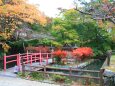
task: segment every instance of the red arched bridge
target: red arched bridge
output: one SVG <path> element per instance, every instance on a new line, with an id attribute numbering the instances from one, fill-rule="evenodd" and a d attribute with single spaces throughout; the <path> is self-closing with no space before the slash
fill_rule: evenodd
<path id="1" fill-rule="evenodd" d="M 9 56 L 4 55 L 4 70 L 5 72 L 7 68 L 7 64 L 10 64 L 15 62 L 18 67 L 20 68 L 21 64 L 22 65 L 21 61 L 23 58 L 23 62 L 24 64 L 28 64 L 32 65 L 32 63 L 39 62 L 40 65 L 42 65 L 42 63 L 45 59 L 46 63 L 45 62 L 46 66 L 48 63 L 48 59 L 52 59 L 52 53 L 27 53 L 29 52 L 21 54 L 7 55 Z"/>

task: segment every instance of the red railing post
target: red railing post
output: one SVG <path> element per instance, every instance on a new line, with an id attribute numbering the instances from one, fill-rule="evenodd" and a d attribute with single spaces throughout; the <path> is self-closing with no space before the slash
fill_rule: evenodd
<path id="1" fill-rule="evenodd" d="M 34 54 L 35 58 L 35 63 L 36 61 L 36 53 Z"/>
<path id="2" fill-rule="evenodd" d="M 40 53 L 40 64 L 41 66 L 42 59 L 41 50 Z"/>
<path id="3" fill-rule="evenodd" d="M 21 69 L 20 70 L 21 63 L 21 59 L 20 54 L 21 53 L 17 54 L 17 65 L 19 68 L 20 71 Z"/>
<path id="4" fill-rule="evenodd" d="M 37 55 L 37 59 L 39 63 L 40 66 L 40 53 L 35 54 Z"/>
<path id="5" fill-rule="evenodd" d="M 20 52 L 18 57 L 19 63 L 19 67 L 21 64 L 21 57 Z"/>
<path id="6" fill-rule="evenodd" d="M 17 65 L 19 68 L 19 54 L 17 54 L 16 59 Z"/>
<path id="7" fill-rule="evenodd" d="M 30 63 L 32 66 L 32 54 L 30 57 Z"/>
<path id="8" fill-rule="evenodd" d="M 26 54 L 27 58 L 26 57 L 27 60 L 27 64 L 29 61 L 28 54 L 28 50 Z"/>
<path id="9" fill-rule="evenodd" d="M 6 71 L 6 54 L 4 54 L 4 71 Z"/>

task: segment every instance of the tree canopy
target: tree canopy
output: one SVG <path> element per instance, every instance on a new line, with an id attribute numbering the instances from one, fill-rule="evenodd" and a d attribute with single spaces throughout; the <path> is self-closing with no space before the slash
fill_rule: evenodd
<path id="1" fill-rule="evenodd" d="M 46 23 L 46 19 L 44 15 L 34 6 L 29 4 L 27 4 L 25 0 L 0 0 L 0 30 L 1 34 L 0 36 L 2 36 L 4 38 L 9 38 L 13 31 L 18 27 L 20 26 L 18 25 L 22 25 L 20 24 L 24 22 L 33 23 L 38 23 L 42 25 L 44 25 Z M 8 36 L 5 36 L 6 35 Z"/>
<path id="2" fill-rule="evenodd" d="M 90 2 L 86 2 L 86 0 L 79 0 L 75 0 L 76 4 L 78 1 L 80 1 L 83 6 L 84 4 L 84 8 L 82 10 L 77 7 L 76 6 L 76 10 L 80 12 L 81 13 L 88 15 L 90 15 L 93 19 L 98 20 L 104 20 L 109 21 L 115 24 L 115 1 L 113 0 L 91 0 Z"/>
<path id="3" fill-rule="evenodd" d="M 74 44 L 78 41 L 78 36 L 74 28 L 74 27 L 76 24 L 77 15 L 76 17 L 77 12 L 73 9 L 71 9 L 67 11 L 62 13 L 61 15 L 63 16 L 56 18 L 53 19 L 53 23 L 51 31 L 51 34 L 55 37 L 55 41 L 51 42 L 54 43 L 56 45 L 62 45 L 69 44 L 67 45 Z"/>
<path id="4" fill-rule="evenodd" d="M 1 16 L 10 16 L 18 18 L 23 21 L 32 23 L 35 22 L 39 22 L 41 24 L 47 23 L 46 22 L 45 16 L 35 7 L 37 6 L 31 5 L 25 2 L 27 1 L 23 0 L 0 0 L 1 4 L 0 2 L 0 12 Z"/>
<path id="5" fill-rule="evenodd" d="M 95 20 L 96 20 L 96 21 L 100 28 L 101 27 L 103 29 L 105 29 L 109 33 L 111 38 L 114 43 L 115 41 L 115 34 L 114 36 L 115 32 L 115 1 L 113 0 L 92 0 L 89 2 L 85 1 L 87 0 L 75 0 L 76 5 L 78 1 L 81 1 L 79 2 L 83 5 L 82 6 L 80 9 L 77 5 L 75 9 L 76 10 L 82 14 L 85 15 L 90 16 L 90 20 L 91 18 Z M 86 19 L 88 19 L 87 17 Z"/>
<path id="6" fill-rule="evenodd" d="M 5 44 L 4 43 L 8 40 L 11 39 L 13 34 L 15 30 L 20 28 L 20 27 L 24 22 L 29 23 L 37 23 L 44 26 L 45 25 L 47 21 L 45 17 L 45 15 L 43 15 L 43 13 L 38 10 L 36 6 L 26 3 L 26 0 L 0 0 L 0 39 L 1 43 Z"/>

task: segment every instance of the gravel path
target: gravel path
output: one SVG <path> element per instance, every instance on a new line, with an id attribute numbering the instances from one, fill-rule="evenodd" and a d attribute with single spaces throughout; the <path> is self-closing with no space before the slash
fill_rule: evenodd
<path id="1" fill-rule="evenodd" d="M 8 77 L 0 76 L 0 86 L 59 86 L 61 85 L 57 85 L 45 83 L 35 81 L 31 81 L 19 78 Z"/>

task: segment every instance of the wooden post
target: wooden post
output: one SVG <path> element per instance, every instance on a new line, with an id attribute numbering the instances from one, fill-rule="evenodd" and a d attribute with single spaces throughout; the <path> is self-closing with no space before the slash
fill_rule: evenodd
<path id="1" fill-rule="evenodd" d="M 100 86 L 104 86 L 104 82 L 103 77 L 104 69 L 100 69 Z"/>
<path id="2" fill-rule="evenodd" d="M 24 77 L 25 75 L 25 69 L 24 60 L 25 59 L 21 58 L 22 68 L 22 73 Z"/>
<path id="3" fill-rule="evenodd" d="M 85 81 L 86 86 L 89 86 L 89 78 L 86 78 L 86 83 Z"/>
<path id="4" fill-rule="evenodd" d="M 72 75 L 72 67 L 70 65 L 69 69 L 70 79 Z"/>
<path id="5" fill-rule="evenodd" d="M 6 54 L 4 54 L 4 73 L 6 70 Z"/>
<path id="6" fill-rule="evenodd" d="M 53 53 L 54 51 L 52 47 L 51 52 L 52 63 L 54 63 Z"/>
<path id="7" fill-rule="evenodd" d="M 107 66 L 110 66 L 110 59 L 112 51 L 110 50 L 108 51 L 107 52 Z"/>
<path id="8" fill-rule="evenodd" d="M 107 66 L 110 66 L 110 57 L 108 55 L 107 60 Z"/>
<path id="9" fill-rule="evenodd" d="M 46 66 L 44 64 L 44 77 L 46 74 Z"/>

